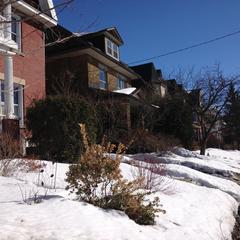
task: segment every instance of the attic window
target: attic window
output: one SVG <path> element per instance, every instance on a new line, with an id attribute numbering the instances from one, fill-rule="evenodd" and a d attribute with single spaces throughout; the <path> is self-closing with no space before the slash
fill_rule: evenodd
<path id="1" fill-rule="evenodd" d="M 106 38 L 105 41 L 106 51 L 107 55 L 111 56 L 112 57 L 117 60 L 119 60 L 119 49 L 118 45 L 117 45 L 113 42 Z"/>

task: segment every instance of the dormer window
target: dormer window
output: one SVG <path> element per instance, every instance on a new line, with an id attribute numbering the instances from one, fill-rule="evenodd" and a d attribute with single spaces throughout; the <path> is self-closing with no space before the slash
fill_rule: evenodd
<path id="1" fill-rule="evenodd" d="M 119 60 L 119 49 L 118 45 L 117 45 L 113 42 L 110 40 L 106 38 L 105 39 L 105 43 L 107 56 L 108 55 L 112 57 L 117 60 Z"/>

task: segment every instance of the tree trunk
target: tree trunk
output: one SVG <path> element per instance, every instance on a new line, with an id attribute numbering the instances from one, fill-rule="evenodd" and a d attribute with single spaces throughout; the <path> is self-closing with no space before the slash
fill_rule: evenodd
<path id="1" fill-rule="evenodd" d="M 205 155 L 206 149 L 206 144 L 205 140 L 202 144 L 201 142 L 200 151 L 200 155 Z"/>

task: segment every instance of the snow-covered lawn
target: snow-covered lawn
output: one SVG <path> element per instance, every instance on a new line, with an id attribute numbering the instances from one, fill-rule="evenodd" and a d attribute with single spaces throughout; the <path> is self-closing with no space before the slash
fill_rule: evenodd
<path id="1" fill-rule="evenodd" d="M 113 210 L 106 211 L 85 203 L 74 201 L 72 196 L 65 190 L 66 183 L 64 180 L 68 165 L 64 164 L 53 164 L 49 162 L 44 162 L 43 173 L 32 172 L 26 173 L 19 171 L 15 177 L 0 177 L 0 240 L 110 240 L 125 240 L 129 239 L 150 240 L 158 239 L 165 240 L 190 240 L 194 239 L 201 240 L 222 240 L 231 239 L 231 234 L 235 221 L 234 215 L 236 214 L 240 197 L 240 186 L 237 184 L 240 172 L 240 151 L 226 151 L 214 149 L 208 149 L 209 156 L 202 157 L 196 152 L 191 152 L 184 149 L 176 149 L 163 157 L 156 154 L 141 154 L 125 156 L 121 165 L 122 175 L 131 180 L 136 169 L 130 164 L 135 160 L 142 161 L 151 159 L 165 167 L 165 176 L 160 178 L 161 185 L 158 191 L 150 197 L 159 196 L 166 214 L 159 213 L 154 226 L 142 226 L 138 225 L 121 212 Z M 46 188 L 54 186 L 54 178 L 49 177 L 57 171 L 56 190 L 48 189 L 47 195 L 41 203 L 29 205 L 23 202 L 24 198 L 30 204 L 35 193 L 39 196 L 46 194 Z"/>

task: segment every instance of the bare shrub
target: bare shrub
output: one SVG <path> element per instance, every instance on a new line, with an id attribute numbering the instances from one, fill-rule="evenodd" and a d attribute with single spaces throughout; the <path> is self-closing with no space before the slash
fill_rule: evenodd
<path id="1" fill-rule="evenodd" d="M 21 164 L 20 160 L 19 162 L 14 159 L 20 156 L 21 156 L 20 147 L 19 141 L 14 140 L 9 134 L 4 133 L 0 135 L 0 175 L 5 176 L 9 176 L 13 174 L 18 168 Z"/>
<path id="2" fill-rule="evenodd" d="M 32 171 L 31 170 L 35 171 L 38 175 L 37 181 L 35 184 L 37 185 L 30 188 L 26 187 L 24 187 L 18 184 L 22 199 L 23 202 L 29 205 L 40 203 L 49 196 L 48 194 L 50 190 L 51 188 L 52 190 L 53 181 L 55 174 L 51 173 L 51 174 L 46 173 L 45 175 L 47 176 L 43 177 L 44 172 L 45 174 L 45 169 L 43 168 L 47 165 L 40 163 L 42 162 L 38 162 L 35 164 L 31 164 L 36 161 L 30 161 L 31 163 L 29 166 L 28 163 L 25 163 L 24 167 L 28 167 L 25 170 L 28 168 L 28 171 Z"/>
<path id="3" fill-rule="evenodd" d="M 132 171 L 132 175 L 134 179 L 143 178 L 144 180 L 142 183 L 142 188 L 148 190 L 152 191 L 150 192 L 155 192 L 159 191 L 164 193 L 169 194 L 172 192 L 171 181 L 163 177 L 166 175 L 166 169 L 164 165 L 159 162 L 159 159 L 157 159 L 153 156 L 147 155 L 141 159 L 141 161 L 137 160 L 133 160 L 131 163 L 132 167 L 133 165 Z"/>
<path id="4" fill-rule="evenodd" d="M 137 129 L 131 134 L 130 134 L 132 137 L 131 141 L 127 140 L 126 143 L 124 142 L 128 147 L 127 152 L 129 153 L 150 152 L 156 152 L 161 153 L 169 151 L 172 148 L 179 145 L 179 140 L 178 140 L 172 136 L 164 134 L 155 134 L 145 129 Z"/>

